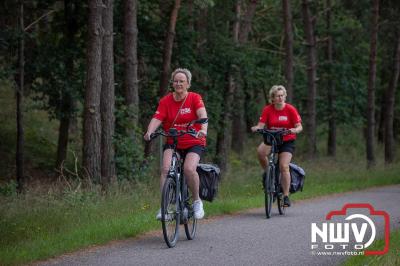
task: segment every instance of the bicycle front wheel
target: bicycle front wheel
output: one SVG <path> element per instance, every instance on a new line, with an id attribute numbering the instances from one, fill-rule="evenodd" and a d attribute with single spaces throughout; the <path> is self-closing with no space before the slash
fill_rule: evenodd
<path id="1" fill-rule="evenodd" d="M 177 188 L 175 180 L 171 178 L 167 178 L 164 184 L 162 193 L 161 208 L 162 215 L 161 219 L 164 239 L 167 245 L 171 248 L 175 246 L 178 239 L 178 232 L 179 226 L 180 220 L 179 222 L 180 217 L 177 211 L 179 207 L 178 201 L 178 197 Z"/>
<path id="2" fill-rule="evenodd" d="M 274 171 L 272 166 L 269 166 L 265 174 L 264 175 L 264 183 L 265 203 L 265 208 L 266 218 L 269 219 L 271 215 L 272 204 L 273 200 L 274 191 L 273 186 L 273 177 Z"/>
<path id="3" fill-rule="evenodd" d="M 186 236 L 188 240 L 193 240 L 195 237 L 197 226 L 197 218 L 196 220 L 194 216 L 194 212 L 191 202 L 192 204 L 192 199 L 190 191 L 189 191 L 187 186 L 185 186 L 184 190 L 185 200 L 184 205 L 185 203 L 185 210 L 187 210 L 186 219 L 184 225 Z"/>

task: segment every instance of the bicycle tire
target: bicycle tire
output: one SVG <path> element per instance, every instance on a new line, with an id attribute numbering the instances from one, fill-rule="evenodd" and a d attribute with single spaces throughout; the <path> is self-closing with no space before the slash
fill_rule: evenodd
<path id="1" fill-rule="evenodd" d="M 194 216 L 194 212 L 191 202 L 192 204 L 192 199 L 190 191 L 188 189 L 187 184 L 184 189 L 185 201 L 184 203 L 187 210 L 187 219 L 184 224 L 185 231 L 187 239 L 192 241 L 195 237 L 197 229 L 197 218 L 196 220 Z"/>
<path id="2" fill-rule="evenodd" d="M 171 178 L 167 178 L 164 184 L 162 193 L 161 208 L 161 219 L 164 239 L 168 247 L 171 248 L 175 246 L 178 239 L 179 230 L 180 216 L 177 210 L 179 209 L 179 201 L 177 193 L 177 188 L 175 180 Z"/>
<path id="3" fill-rule="evenodd" d="M 267 173 L 264 180 L 264 184 L 265 204 L 265 211 L 266 217 L 268 220 L 271 216 L 271 212 L 273 199 L 274 194 L 273 189 L 273 180 L 274 170 L 272 166 L 268 166 L 268 169 L 266 173 Z"/>
<path id="4" fill-rule="evenodd" d="M 277 196 L 277 200 L 278 210 L 280 215 L 284 215 L 286 210 L 286 209 L 283 203 L 283 194 Z"/>
<path id="5" fill-rule="evenodd" d="M 276 180 L 276 193 L 278 209 L 280 215 L 284 215 L 286 209 L 283 202 L 283 189 L 281 184 L 281 180 L 282 176 L 280 175 L 279 175 Z"/>

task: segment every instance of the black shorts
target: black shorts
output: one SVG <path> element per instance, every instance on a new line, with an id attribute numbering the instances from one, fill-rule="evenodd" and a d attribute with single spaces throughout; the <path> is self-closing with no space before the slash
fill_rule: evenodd
<path id="1" fill-rule="evenodd" d="M 278 150 L 278 153 L 287 152 L 293 154 L 295 150 L 295 140 L 291 140 L 289 141 L 285 141 L 281 144 L 277 146 Z"/>
<path id="2" fill-rule="evenodd" d="M 185 155 L 191 152 L 198 154 L 200 158 L 205 151 L 205 147 L 200 145 L 196 145 L 191 147 L 190 147 L 186 149 L 177 149 L 178 153 L 184 158 L 187 156 Z M 173 145 L 171 144 L 164 144 L 163 149 L 164 152 L 167 149 L 172 149 L 173 147 Z"/>

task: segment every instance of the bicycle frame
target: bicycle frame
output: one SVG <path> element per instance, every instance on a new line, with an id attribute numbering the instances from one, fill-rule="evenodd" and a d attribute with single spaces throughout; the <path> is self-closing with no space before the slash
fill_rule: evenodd
<path id="1" fill-rule="evenodd" d="M 264 170 L 267 172 L 269 171 L 268 167 L 269 168 L 272 170 L 270 171 L 272 174 L 272 185 L 273 185 L 270 192 L 271 192 L 275 193 L 280 191 L 278 191 L 281 184 L 280 183 L 280 179 L 278 175 L 277 176 L 276 171 L 279 166 L 279 158 L 278 158 L 276 141 L 275 139 L 272 141 L 276 142 L 271 145 L 271 151 L 269 155 L 268 156 L 268 161 L 269 161 L 267 169 Z"/>
<path id="2" fill-rule="evenodd" d="M 263 181 L 265 197 L 265 207 L 266 217 L 270 219 L 271 211 L 271 207 L 273 202 L 277 199 L 278 208 L 280 215 L 284 214 L 285 209 L 283 205 L 283 198 L 282 200 L 283 191 L 281 186 L 280 177 L 276 172 L 279 166 L 279 158 L 277 158 L 278 146 L 277 140 L 277 136 L 285 134 L 288 131 L 284 130 L 271 130 L 261 129 L 256 131 L 264 135 L 265 139 L 270 139 L 272 143 L 271 144 L 271 151 L 268 157 L 268 166 L 265 170 L 263 177 Z"/>
<path id="3" fill-rule="evenodd" d="M 188 188 L 183 173 L 183 159 L 179 157 L 177 149 L 178 137 L 188 134 L 196 138 L 197 132 L 193 129 L 188 128 L 194 123 L 207 123 L 208 119 L 199 119 L 188 124 L 186 131 L 178 131 L 174 128 L 170 128 L 168 133 L 161 131 L 151 134 L 150 139 L 153 139 L 160 135 L 167 137 L 172 137 L 173 139 L 171 164 L 163 186 L 161 201 L 161 220 L 164 239 L 166 243 L 170 248 L 175 246 L 178 239 L 179 231 L 179 224 L 184 224 L 186 236 L 188 240 L 194 239 L 197 226 L 197 221 L 194 217 L 192 206 L 189 203 L 190 198 Z M 168 224 L 171 223 L 172 227 L 170 229 Z"/>
<path id="4" fill-rule="evenodd" d="M 176 149 L 177 145 L 177 139 L 174 138 L 174 143 L 172 148 L 173 150 L 171 161 L 171 165 L 166 178 L 170 178 L 174 179 L 176 186 L 178 194 L 178 197 L 176 197 L 176 213 L 180 220 L 180 224 L 185 223 L 188 218 L 189 212 L 187 209 L 188 202 L 185 202 L 188 200 L 187 195 L 188 191 L 187 190 L 187 186 L 186 181 L 183 174 L 183 159 L 179 155 Z"/>

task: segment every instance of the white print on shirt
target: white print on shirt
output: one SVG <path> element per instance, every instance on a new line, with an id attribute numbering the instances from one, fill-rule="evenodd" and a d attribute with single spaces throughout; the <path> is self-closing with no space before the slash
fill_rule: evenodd
<path id="1" fill-rule="evenodd" d="M 178 124 L 176 123 L 175 122 L 174 127 L 186 127 L 190 124 L 188 123 Z"/>
<path id="2" fill-rule="evenodd" d="M 288 119 L 288 117 L 286 116 L 279 116 L 278 119 L 280 121 L 287 121 Z"/>
<path id="3" fill-rule="evenodd" d="M 181 114 L 182 115 L 191 113 L 191 109 L 189 108 L 182 108 L 180 112 Z"/>

